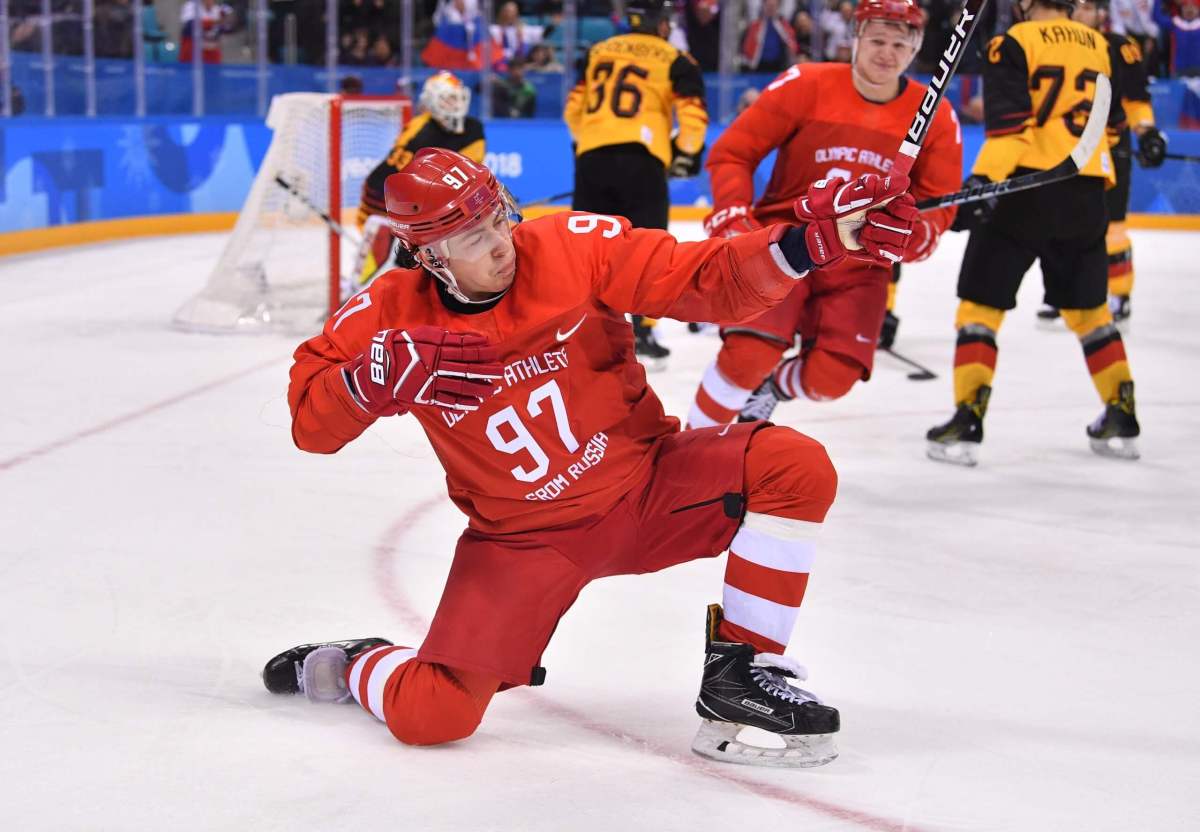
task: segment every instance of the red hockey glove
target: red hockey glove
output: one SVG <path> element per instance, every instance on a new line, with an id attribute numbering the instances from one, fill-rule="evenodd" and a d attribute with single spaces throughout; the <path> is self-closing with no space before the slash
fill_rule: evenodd
<path id="1" fill-rule="evenodd" d="M 474 411 L 493 390 L 503 371 L 496 352 L 481 335 L 452 333 L 433 326 L 422 326 L 407 330 L 383 330 L 373 337 L 369 348 L 342 367 L 352 398 L 366 411 L 376 416 L 388 416 L 403 412 L 413 406 L 433 406 L 462 411 Z"/>
<path id="2" fill-rule="evenodd" d="M 859 234 L 859 242 L 865 251 L 872 256 L 893 263 L 904 261 L 906 249 L 911 245 L 914 232 L 914 224 L 920 216 L 913 197 L 905 192 L 885 205 L 869 211 L 866 216 L 866 223 Z"/>
<path id="3" fill-rule="evenodd" d="M 918 212 L 918 215 L 912 226 L 912 234 L 904 254 L 903 262 L 908 263 L 920 262 L 928 258 L 935 251 L 939 239 L 939 235 L 934 225 Z"/>
<path id="4" fill-rule="evenodd" d="M 805 226 L 805 235 L 810 256 L 817 267 L 831 266 L 843 259 L 848 253 L 865 249 L 869 256 L 880 256 L 880 244 L 874 244 L 874 250 L 859 239 L 867 221 L 868 213 L 904 193 L 910 184 L 908 178 L 900 175 L 883 177 L 873 174 L 864 174 L 852 182 L 847 182 L 843 179 L 822 179 L 812 184 L 805 196 L 797 199 L 793 206 L 797 217 Z"/>
<path id="5" fill-rule="evenodd" d="M 753 231 L 762 227 L 751 215 L 749 206 L 743 205 L 734 205 L 711 212 L 703 221 L 703 225 L 708 237 L 733 237 Z"/>

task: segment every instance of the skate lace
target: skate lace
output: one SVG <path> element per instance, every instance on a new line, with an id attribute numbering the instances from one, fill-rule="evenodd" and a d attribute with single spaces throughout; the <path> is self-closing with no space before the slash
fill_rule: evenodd
<path id="1" fill-rule="evenodd" d="M 757 685 L 766 692 L 785 701 L 797 704 L 808 702 L 822 703 L 820 699 L 813 693 L 788 683 L 786 677 L 793 677 L 804 681 L 808 675 L 806 668 L 790 658 L 774 654 L 756 653 L 749 672 Z"/>

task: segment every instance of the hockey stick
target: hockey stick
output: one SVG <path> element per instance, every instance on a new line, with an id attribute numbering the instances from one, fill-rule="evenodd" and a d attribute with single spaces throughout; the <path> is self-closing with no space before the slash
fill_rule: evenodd
<path id="1" fill-rule="evenodd" d="M 361 244 L 361 238 L 351 232 L 313 202 L 293 184 L 288 182 L 282 175 L 277 175 L 273 178 L 275 183 L 298 199 L 302 204 L 324 221 L 331 230 L 357 246 Z"/>
<path id="2" fill-rule="evenodd" d="M 1088 119 L 1077 143 L 1067 158 L 1051 168 L 1011 178 L 998 182 L 991 182 L 941 196 L 928 198 L 917 203 L 918 210 L 926 210 L 964 204 L 1037 187 L 1067 179 L 1076 175 L 1092 156 L 1104 138 L 1111 102 L 1111 84 L 1107 76 L 1099 75 L 1096 79 L 1096 89 Z"/>
<path id="3" fill-rule="evenodd" d="M 908 373 L 907 379 L 916 381 L 931 380 L 937 378 L 937 374 L 923 365 L 895 351 L 894 349 L 889 347 L 878 350 L 889 354 L 894 358 L 914 368 L 916 371 Z"/>
<path id="4" fill-rule="evenodd" d="M 1183 154 L 1166 153 L 1164 158 L 1168 160 L 1172 160 L 1188 162 L 1200 162 L 1200 156 Z"/>
<path id="5" fill-rule="evenodd" d="M 950 35 L 950 40 L 938 61 L 938 74 L 933 75 L 892 166 L 891 172 L 907 176 L 916 160 L 940 101 L 944 98 L 947 86 L 954 75 L 965 53 L 965 47 L 978 24 L 988 0 L 965 0 L 957 22 Z"/>
<path id="6" fill-rule="evenodd" d="M 531 207 L 537 207 L 555 202 L 572 197 L 574 192 L 569 191 L 562 193 L 553 195 L 536 200 L 518 204 L 518 209 L 522 211 Z"/>

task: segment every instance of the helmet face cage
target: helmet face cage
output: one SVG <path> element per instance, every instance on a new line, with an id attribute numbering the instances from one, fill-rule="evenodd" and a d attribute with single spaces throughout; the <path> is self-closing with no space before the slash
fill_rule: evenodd
<path id="1" fill-rule="evenodd" d="M 420 103 L 437 123 L 450 132 L 459 134 L 464 132 L 466 119 L 470 104 L 470 90 L 453 74 L 446 72 L 439 72 L 429 78 L 423 86 L 420 98 Z"/>

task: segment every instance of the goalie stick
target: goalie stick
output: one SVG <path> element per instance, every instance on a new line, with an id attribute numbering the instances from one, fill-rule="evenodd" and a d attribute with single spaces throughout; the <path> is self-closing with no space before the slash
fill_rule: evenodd
<path id="1" fill-rule="evenodd" d="M 298 187 L 288 181 L 281 175 L 277 175 L 273 178 L 275 183 L 298 199 L 303 205 L 324 221 L 331 230 L 356 245 L 361 244 L 361 239 L 333 218 L 301 192 Z"/>
<path id="2" fill-rule="evenodd" d="M 974 202 L 1037 187 L 1067 179 L 1076 175 L 1093 155 L 1104 137 L 1111 103 L 1111 83 L 1105 75 L 1099 75 L 1096 79 L 1096 89 L 1088 119 L 1077 143 L 1067 158 L 1049 169 L 967 188 L 953 193 L 925 199 L 918 202 L 917 207 L 922 211 Z"/>

